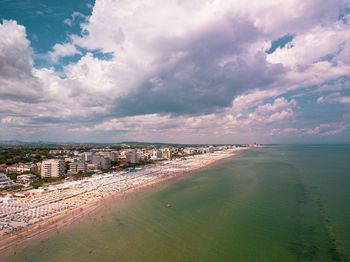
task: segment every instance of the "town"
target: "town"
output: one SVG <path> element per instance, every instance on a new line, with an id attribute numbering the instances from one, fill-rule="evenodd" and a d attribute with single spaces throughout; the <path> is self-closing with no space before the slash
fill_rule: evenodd
<path id="1" fill-rule="evenodd" d="M 106 197 L 167 178 L 206 166 L 216 161 L 233 155 L 235 151 L 249 147 L 248 145 L 202 146 L 130 145 L 126 144 L 119 145 L 86 145 L 82 146 L 64 145 L 49 147 L 2 147 L 1 152 L 1 158 L 5 163 L 1 165 L 2 173 L 0 173 L 0 234 L 4 236 L 64 213 L 96 202 Z"/>
<path id="2" fill-rule="evenodd" d="M 27 190 L 33 188 L 37 188 L 46 183 L 57 183 L 62 180 L 74 180 L 89 176 L 95 173 L 105 173 L 149 164 L 160 161 L 176 159 L 198 154 L 209 153 L 225 149 L 239 147 L 243 145 L 227 146 L 198 146 L 194 147 L 178 146 L 157 146 L 153 145 L 145 146 L 122 144 L 120 145 L 112 145 L 102 146 L 86 145 L 82 146 L 70 145 L 36 147 L 32 146 L 18 147 L 11 147 L 7 146 L 0 147 L 0 191 L 6 191 Z"/>

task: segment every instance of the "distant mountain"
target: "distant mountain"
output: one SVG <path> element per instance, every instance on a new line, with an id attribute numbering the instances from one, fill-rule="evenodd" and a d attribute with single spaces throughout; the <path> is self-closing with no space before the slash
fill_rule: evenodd
<path id="1" fill-rule="evenodd" d="M 51 142 L 45 141 L 29 142 L 18 140 L 1 140 L 0 143 L 0 145 L 17 146 L 22 146 L 20 145 L 27 146 L 36 146 L 34 145 L 43 146 L 51 146 L 60 145 L 64 143 Z"/>
<path id="2" fill-rule="evenodd" d="M 178 146 L 183 144 L 166 143 L 150 142 L 145 142 L 129 141 L 122 141 L 124 142 L 114 143 L 115 144 L 119 144 L 136 145 L 145 145 L 145 146 L 149 145 L 166 146 L 166 145 L 173 146 Z"/>
<path id="3" fill-rule="evenodd" d="M 156 143 L 144 142 L 128 141 L 120 142 L 112 143 L 114 142 L 109 143 L 105 143 L 87 142 L 61 142 L 41 141 L 35 141 L 27 142 L 19 140 L 0 140 L 0 145 L 54 145 L 52 146 L 59 145 L 68 145 L 66 144 L 73 145 L 110 145 L 114 144 L 119 145 L 119 144 L 138 145 L 179 145 L 181 144 L 163 143 Z"/>
<path id="4" fill-rule="evenodd" d="M 124 144 L 131 145 L 137 146 L 135 145 L 146 146 L 153 146 L 151 145 L 158 146 L 201 146 L 199 145 L 205 146 L 210 144 L 188 144 L 170 143 L 148 142 L 131 141 L 115 142 L 106 143 L 86 142 L 59 142 L 45 141 L 27 142 L 19 140 L 3 140 L 1 141 L 0 142 L 0 146 L 53 146 L 74 145 L 120 145 Z M 222 144 L 214 144 L 217 145 L 224 145 Z"/>
<path id="5" fill-rule="evenodd" d="M 2 140 L 1 142 L 0 140 L 0 144 L 9 145 L 17 145 L 28 144 L 28 143 L 23 141 L 17 140 Z"/>

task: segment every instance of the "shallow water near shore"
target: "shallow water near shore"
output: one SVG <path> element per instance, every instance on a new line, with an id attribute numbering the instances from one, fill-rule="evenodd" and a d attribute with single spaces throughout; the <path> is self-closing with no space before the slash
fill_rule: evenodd
<path id="1" fill-rule="evenodd" d="M 230 160 L 205 170 L 198 171 L 132 194 L 107 201 L 93 213 L 57 231 L 51 232 L 19 247 L 13 248 L 0 257 L 0 261 L 270 261 L 350 261 L 350 146 L 273 146 L 246 150 Z"/>

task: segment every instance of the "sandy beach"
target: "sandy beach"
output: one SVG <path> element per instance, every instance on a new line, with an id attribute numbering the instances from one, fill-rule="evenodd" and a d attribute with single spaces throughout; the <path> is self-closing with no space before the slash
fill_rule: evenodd
<path id="1" fill-rule="evenodd" d="M 206 169 L 236 156 L 238 151 L 243 149 L 230 150 L 190 157 L 186 159 L 161 162 L 157 164 L 148 166 L 140 170 L 130 173 L 123 172 L 97 176 L 91 179 L 87 179 L 83 182 L 79 184 L 70 184 L 65 187 L 58 185 L 57 188 L 51 188 L 45 193 L 29 199 L 32 203 L 41 203 L 39 214 L 43 214 L 42 216 L 36 217 L 38 207 L 30 206 L 26 204 L 28 210 L 24 210 L 19 209 L 16 214 L 32 214 L 32 221 L 38 221 L 35 223 L 28 223 L 21 228 L 10 233 L 0 235 L 0 253 L 16 247 L 25 242 L 35 239 L 48 232 L 58 232 L 62 227 L 70 224 L 82 217 L 87 215 L 104 205 L 105 201 L 112 199 L 126 197 L 136 191 L 156 185 L 174 178 L 189 174 L 202 169 Z M 31 208 L 35 208 L 33 212 L 27 211 Z M 28 199 L 19 199 L 24 203 Z"/>

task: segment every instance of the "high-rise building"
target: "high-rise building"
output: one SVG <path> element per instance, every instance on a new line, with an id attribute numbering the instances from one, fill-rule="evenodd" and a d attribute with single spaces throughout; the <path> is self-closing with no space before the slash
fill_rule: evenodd
<path id="1" fill-rule="evenodd" d="M 104 156 L 108 157 L 111 161 L 118 161 L 118 152 L 113 151 L 111 152 L 107 152 L 101 151 L 103 152 L 97 152 L 96 155 Z"/>
<path id="2" fill-rule="evenodd" d="M 48 160 L 43 160 L 41 166 L 41 175 L 42 177 L 51 178 L 60 177 L 64 177 L 65 173 L 64 174 L 65 165 L 64 161 L 60 159 L 50 159 Z"/>
<path id="3" fill-rule="evenodd" d="M 137 152 L 136 150 L 133 150 L 126 153 L 126 161 L 129 163 L 138 163 L 138 159 Z"/>
<path id="4" fill-rule="evenodd" d="M 87 161 L 92 161 L 92 160 L 94 153 L 92 152 L 86 152 L 82 153 L 81 161 L 82 160 L 83 161 L 89 162 Z"/>
<path id="5" fill-rule="evenodd" d="M 94 155 L 92 158 L 92 164 L 98 165 L 96 166 L 100 169 L 109 169 L 111 167 L 111 163 L 109 158 L 104 156 Z"/>

